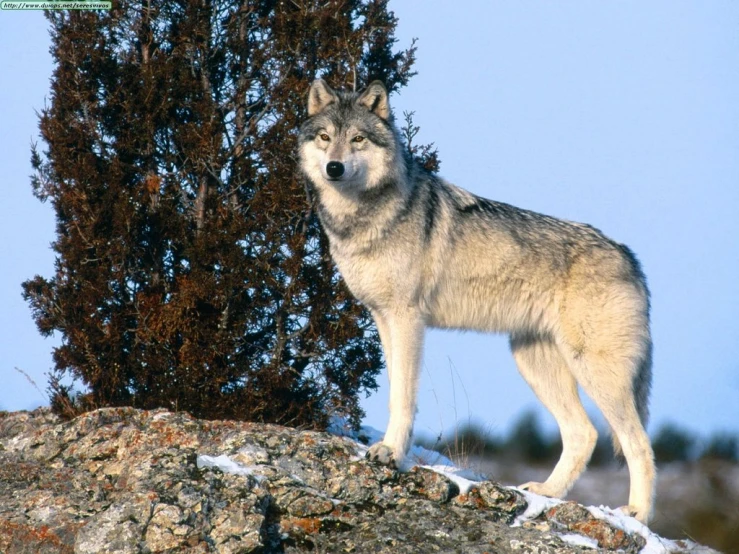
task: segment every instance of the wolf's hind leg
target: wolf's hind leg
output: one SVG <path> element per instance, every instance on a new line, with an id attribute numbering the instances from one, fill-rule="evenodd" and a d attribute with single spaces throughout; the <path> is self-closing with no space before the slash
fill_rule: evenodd
<path id="1" fill-rule="evenodd" d="M 629 505 L 621 509 L 646 524 L 651 516 L 656 472 L 651 444 L 637 411 L 633 389 L 632 376 L 634 372 L 629 369 L 635 362 L 627 356 L 613 354 L 605 355 L 601 349 L 600 353 L 593 352 L 578 356 L 568 356 L 577 379 L 584 390 L 598 406 L 617 438 L 627 462 L 630 475 L 630 484 Z"/>
<path id="2" fill-rule="evenodd" d="M 551 474 L 544 483 L 531 482 L 520 486 L 535 493 L 553 497 L 563 497 L 570 489 L 587 465 L 595 446 L 597 434 L 583 407 L 579 396 L 575 379 L 553 341 L 546 337 L 525 335 L 511 337 L 511 348 L 520 373 L 555 419 L 559 425 L 563 446 L 563 450 L 559 460 Z"/>

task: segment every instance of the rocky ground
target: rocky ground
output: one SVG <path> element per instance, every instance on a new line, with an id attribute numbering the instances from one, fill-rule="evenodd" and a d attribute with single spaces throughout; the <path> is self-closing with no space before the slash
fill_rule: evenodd
<path id="1" fill-rule="evenodd" d="M 366 462 L 361 456 L 361 445 L 348 438 L 269 425 L 193 419 L 186 414 L 121 408 L 98 410 L 63 423 L 46 410 L 0 414 L 0 552 L 9 554 L 70 553 L 260 553 L 281 552 L 504 553 L 508 552 L 567 553 L 618 550 L 625 552 L 709 552 L 686 542 L 656 542 L 646 534 L 622 529 L 572 502 L 549 506 L 538 514 L 529 510 L 525 523 L 520 517 L 527 508 L 526 498 L 516 491 L 484 481 L 462 495 L 455 481 L 423 467 L 403 473 Z"/>
<path id="2" fill-rule="evenodd" d="M 672 539 L 688 538 L 711 546 L 727 553 L 739 553 L 739 464 L 723 460 L 704 460 L 695 462 L 675 462 L 658 468 L 654 515 L 649 527 L 664 537 Z M 589 468 L 579 479 L 567 498 L 589 506 L 603 504 L 613 506 L 623 505 L 627 502 L 629 487 L 629 476 L 627 467 L 615 464 L 602 467 Z M 502 460 L 477 458 L 466 462 L 469 467 L 485 475 L 493 476 L 504 484 L 511 484 L 545 480 L 552 468 L 553 463 L 536 467 L 523 463 L 512 463 Z"/>

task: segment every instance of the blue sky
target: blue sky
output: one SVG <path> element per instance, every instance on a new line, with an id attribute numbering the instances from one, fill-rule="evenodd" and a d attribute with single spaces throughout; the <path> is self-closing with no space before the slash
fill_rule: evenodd
<path id="1" fill-rule="evenodd" d="M 450 2 L 398 0 L 389 2 L 398 17 L 399 48 L 418 37 L 417 75 L 392 102 L 397 115 L 413 109 L 420 142 L 434 142 L 440 151 L 442 176 L 474 193 L 562 218 L 590 223 L 634 250 L 643 264 L 652 293 L 655 360 L 651 431 L 667 420 L 704 434 L 720 429 L 739 432 L 739 30 L 739 3 L 732 1 L 513 2 L 497 1 L 466 2 L 463 9 L 449 10 Z M 17 410 L 47 402 L 14 367 L 27 371 L 43 391 L 54 340 L 40 338 L 20 294 L 20 282 L 38 273 L 49 277 L 53 271 L 54 218 L 50 206 L 39 203 L 30 192 L 29 144 L 38 137 L 35 111 L 43 107 L 52 69 L 45 21 L 39 12 L 0 12 L 0 65 L 4 77 L 0 93 L 1 232 L 0 249 L 0 334 L 0 408 Z M 428 333 L 416 430 L 430 435 L 472 419 L 494 431 L 505 432 L 523 409 L 537 407 L 537 400 L 517 373 L 504 336 L 432 331 Z M 387 420 L 387 383 L 383 375 L 380 392 L 366 400 L 367 423 L 383 429 Z"/>

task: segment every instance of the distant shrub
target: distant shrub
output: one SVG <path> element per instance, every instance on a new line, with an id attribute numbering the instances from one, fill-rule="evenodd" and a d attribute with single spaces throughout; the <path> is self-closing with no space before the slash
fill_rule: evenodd
<path id="1" fill-rule="evenodd" d="M 736 435 L 732 435 L 725 432 L 719 432 L 712 435 L 700 456 L 701 459 L 722 460 L 733 462 L 739 461 L 739 440 Z"/>
<path id="2" fill-rule="evenodd" d="M 662 426 L 655 435 L 652 441 L 655 459 L 659 463 L 666 463 L 678 461 L 686 461 L 692 459 L 692 456 L 696 442 L 696 438 L 690 432 L 675 425 L 669 423 Z"/>
<path id="3" fill-rule="evenodd" d="M 557 462 L 562 451 L 562 444 L 559 434 L 546 433 L 541 426 L 537 412 L 530 410 L 521 415 L 507 436 L 501 437 L 491 433 L 478 423 L 471 422 L 444 433 L 433 439 L 425 437 L 418 439 L 417 443 L 429 449 L 437 451 L 455 460 L 459 459 L 496 457 L 532 463 L 542 463 Z M 708 440 L 701 440 L 690 432 L 674 424 L 669 423 L 660 427 L 651 440 L 656 460 L 659 464 L 697 460 L 721 460 L 732 462 L 739 462 L 739 437 L 726 432 L 714 433 Z M 615 458 L 609 431 L 600 429 L 589 466 L 604 466 L 614 463 Z"/>
<path id="4" fill-rule="evenodd" d="M 561 442 L 559 437 L 554 438 L 545 434 L 542 429 L 536 411 L 528 411 L 523 413 L 513 428 L 506 441 L 506 452 L 523 460 L 534 462 L 540 462 L 558 459 L 561 452 Z"/>
<path id="5" fill-rule="evenodd" d="M 613 463 L 615 458 L 610 435 L 607 431 L 599 431 L 597 442 L 589 463 L 590 466 L 604 466 Z"/>

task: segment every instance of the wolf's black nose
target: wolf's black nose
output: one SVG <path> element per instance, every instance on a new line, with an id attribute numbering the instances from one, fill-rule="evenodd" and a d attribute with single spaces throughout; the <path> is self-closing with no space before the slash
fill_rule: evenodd
<path id="1" fill-rule="evenodd" d="M 341 177 L 344 173 L 344 165 L 340 162 L 334 161 L 330 161 L 326 167 L 326 171 L 329 177 L 333 179 L 337 179 Z"/>

